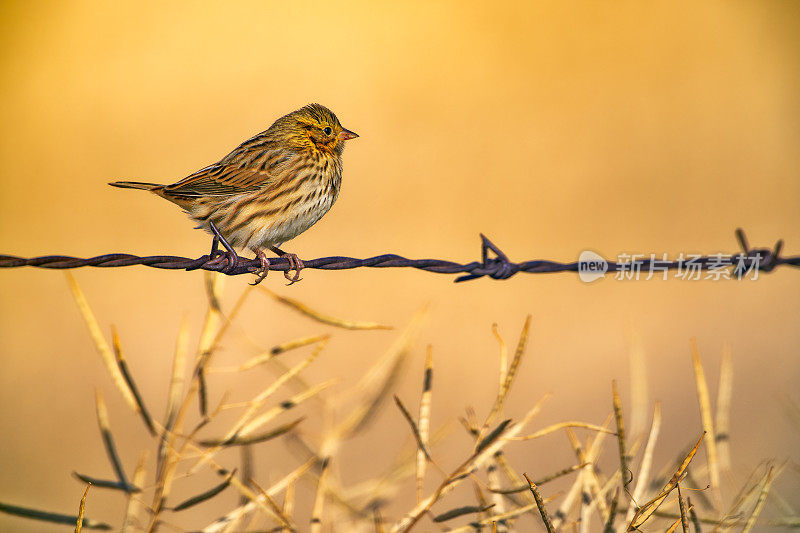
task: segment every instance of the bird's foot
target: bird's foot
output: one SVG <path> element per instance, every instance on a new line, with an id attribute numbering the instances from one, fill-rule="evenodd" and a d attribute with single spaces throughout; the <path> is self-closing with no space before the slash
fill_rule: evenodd
<path id="1" fill-rule="evenodd" d="M 220 253 L 217 257 L 210 260 L 206 265 L 214 267 L 224 264 L 224 267 L 219 271 L 226 273 L 234 271 L 238 264 L 239 256 L 233 251 L 220 252 Z"/>
<path id="2" fill-rule="evenodd" d="M 285 257 L 288 261 L 290 266 L 289 270 L 284 271 L 284 277 L 291 282 L 287 285 L 291 285 L 301 280 L 300 275 L 300 271 L 304 268 L 304 264 L 302 260 L 295 254 L 291 253 L 285 253 L 280 257 Z M 291 270 L 295 271 L 294 275 L 290 275 Z"/>
<path id="3" fill-rule="evenodd" d="M 212 247 L 209 256 L 210 260 L 207 265 L 216 266 L 222 263 L 222 259 L 225 258 L 227 264 L 225 266 L 221 271 L 227 273 L 232 272 L 236 267 L 238 265 L 239 257 L 235 250 L 221 234 L 212 221 L 209 221 L 209 226 L 214 236 L 212 243 Z M 218 245 L 221 243 L 225 249 L 218 258 L 214 258 L 214 257 L 218 250 Z"/>
<path id="4" fill-rule="evenodd" d="M 270 262 L 265 253 L 260 250 L 256 251 L 257 258 L 260 262 L 260 266 L 256 268 L 251 269 L 251 272 L 257 274 L 257 278 L 251 285 L 255 286 L 265 279 L 269 272 L 270 266 Z"/>
<path id="5" fill-rule="evenodd" d="M 270 249 L 279 256 L 287 259 L 290 268 L 284 271 L 284 277 L 291 282 L 287 285 L 291 285 L 301 280 L 300 276 L 300 272 L 304 267 L 304 263 L 296 254 L 284 252 L 276 246 L 271 246 Z M 296 271 L 293 275 L 289 275 L 292 270 Z"/>

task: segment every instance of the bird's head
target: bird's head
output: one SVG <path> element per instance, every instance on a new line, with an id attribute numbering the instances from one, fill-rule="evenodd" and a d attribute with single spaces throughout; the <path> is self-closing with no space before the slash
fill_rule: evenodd
<path id="1" fill-rule="evenodd" d="M 344 128 L 333 112 L 321 105 L 314 103 L 303 107 L 277 120 L 270 129 L 278 137 L 285 141 L 289 147 L 298 150 L 315 150 L 325 153 L 341 155 L 346 140 L 357 138 L 357 134 Z"/>

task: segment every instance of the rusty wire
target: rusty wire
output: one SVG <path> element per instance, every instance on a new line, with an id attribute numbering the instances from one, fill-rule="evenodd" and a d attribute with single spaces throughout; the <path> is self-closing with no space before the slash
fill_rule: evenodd
<path id="1" fill-rule="evenodd" d="M 328 270 L 339 270 L 366 267 L 378 268 L 405 267 L 445 274 L 465 273 L 454 281 L 459 282 L 487 276 L 493 279 L 507 279 L 520 272 L 535 274 L 580 271 L 579 262 L 564 263 L 545 260 L 514 262 L 485 236 L 481 235 L 482 260 L 464 263 L 435 259 L 409 259 L 393 254 L 386 254 L 364 259 L 336 256 L 304 260 L 304 268 Z M 118 253 L 86 258 L 53 255 L 28 258 L 0 255 L 0 268 L 13 268 L 27 266 L 51 269 L 69 269 L 90 266 L 106 268 L 139 265 L 165 269 L 192 270 L 200 269 L 223 272 L 228 275 L 248 274 L 261 265 L 257 259 L 240 259 L 234 269 L 227 269 L 227 262 L 213 261 L 207 254 L 196 259 L 164 255 L 143 257 Z M 750 248 L 743 231 L 737 228 L 736 235 L 742 251 L 736 254 L 727 254 L 733 267 L 738 262 L 758 262 L 758 272 L 769 272 L 781 266 L 800 267 L 800 256 L 780 257 L 783 241 L 779 240 L 773 249 L 759 248 Z M 640 271 L 647 271 L 652 267 L 659 271 L 680 269 L 686 266 L 686 262 L 645 259 L 636 259 Z M 711 265 L 719 265 L 719 254 L 706 256 L 694 256 L 691 261 L 700 270 L 709 270 Z M 293 269 L 286 258 L 272 258 L 269 270 L 284 271 Z M 630 263 L 607 261 L 607 272 L 630 271 Z"/>

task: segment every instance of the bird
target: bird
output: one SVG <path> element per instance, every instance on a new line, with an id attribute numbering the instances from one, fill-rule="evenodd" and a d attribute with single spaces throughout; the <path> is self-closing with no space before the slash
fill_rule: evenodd
<path id="1" fill-rule="evenodd" d="M 170 185 L 131 181 L 116 181 L 108 184 L 115 187 L 147 190 L 181 207 L 198 225 L 195 229 L 202 229 L 213 235 L 210 258 L 216 267 L 225 261 L 224 271 L 231 271 L 237 267 L 239 257 L 234 248 L 249 249 L 255 253 L 260 266 L 252 270 L 257 276 L 254 284 L 260 283 L 269 272 L 270 262 L 264 251 L 268 249 L 287 259 L 290 268 L 283 272 L 291 284 L 300 280 L 300 272 L 304 266 L 296 254 L 284 252 L 280 247 L 315 224 L 331 209 L 339 194 L 342 178 L 342 154 L 345 142 L 360 136 L 342 126 L 335 114 L 325 106 L 312 103 L 279 118 L 266 130 L 245 141 L 220 160 Z M 226 249 L 216 258 L 219 243 Z"/>

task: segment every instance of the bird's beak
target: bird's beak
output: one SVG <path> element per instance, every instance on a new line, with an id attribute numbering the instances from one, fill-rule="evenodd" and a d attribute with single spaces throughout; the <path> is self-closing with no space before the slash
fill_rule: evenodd
<path id="1" fill-rule="evenodd" d="M 352 139 L 357 138 L 360 136 L 354 132 L 350 131 L 346 129 L 343 129 L 338 135 L 338 139 L 343 141 Z"/>

